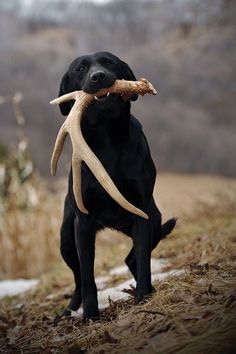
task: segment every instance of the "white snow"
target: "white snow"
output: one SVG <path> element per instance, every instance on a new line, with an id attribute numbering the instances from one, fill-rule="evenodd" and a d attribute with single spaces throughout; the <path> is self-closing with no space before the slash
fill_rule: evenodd
<path id="1" fill-rule="evenodd" d="M 100 291 L 98 291 L 98 301 L 99 305 L 103 308 L 109 306 L 109 298 L 115 301 L 118 300 L 123 299 L 127 299 L 130 295 L 121 290 L 128 289 L 132 286 L 135 287 L 136 285 L 135 279 L 131 278 L 130 279 L 123 282 L 119 284 L 115 287 L 111 287 Z M 162 272 L 154 273 L 152 276 L 152 281 L 161 280 L 163 280 L 172 276 L 177 276 L 181 275 L 186 271 L 183 269 L 177 270 L 173 270 L 166 272 Z"/>
<path id="2" fill-rule="evenodd" d="M 107 275 L 109 276 L 100 276 L 96 277 L 96 281 L 97 289 L 99 290 L 103 290 L 106 286 L 107 288 L 107 281 L 108 283 L 111 279 L 111 276 Z"/>
<path id="3" fill-rule="evenodd" d="M 128 273 L 129 271 L 128 267 L 125 264 L 124 266 L 120 266 L 112 269 L 112 270 L 109 271 L 110 275 L 120 275 Z"/>
<path id="4" fill-rule="evenodd" d="M 106 284 L 111 281 L 114 275 L 119 275 L 128 273 L 128 269 L 125 265 L 121 267 L 117 267 L 113 269 L 109 272 L 111 276 L 97 277 L 96 282 L 98 289 L 98 298 L 99 308 L 103 309 L 109 306 L 109 299 L 115 301 L 123 299 L 123 300 L 127 299 L 130 295 L 122 290 L 127 289 L 131 286 L 135 287 L 137 282 L 132 278 L 122 282 L 116 286 L 107 288 Z M 179 276 L 185 273 L 185 269 L 173 269 L 169 271 L 162 272 L 162 268 L 169 265 L 168 261 L 164 259 L 159 260 L 155 259 L 151 259 L 152 277 L 152 281 L 160 280 L 159 281 L 166 279 L 170 277 L 174 277 Z M 82 307 L 77 311 L 73 311 L 71 316 L 80 317 L 82 314 Z"/>
<path id="5" fill-rule="evenodd" d="M 120 266 L 122 267 L 117 267 L 110 270 L 109 275 L 96 277 L 96 282 L 98 290 L 98 301 L 100 309 L 105 308 L 109 306 L 109 299 L 116 301 L 122 299 L 127 299 L 130 295 L 122 290 L 126 289 L 130 289 L 130 286 L 136 287 L 136 281 L 132 278 L 122 282 L 114 287 L 108 287 L 109 282 L 111 282 L 114 276 L 130 273 L 127 266 Z M 15 280 L 6 280 L 0 281 L 0 298 L 3 298 L 5 296 L 12 296 L 20 294 L 35 288 L 38 284 L 40 280 L 34 279 L 29 280 L 23 279 L 19 279 Z M 173 269 L 169 271 L 164 272 L 162 271 L 163 267 L 170 265 L 168 261 L 164 259 L 156 260 L 158 259 L 151 259 L 152 281 L 163 280 L 173 276 L 178 276 L 182 275 L 185 271 L 185 269 L 181 269 L 177 270 Z M 82 313 L 82 307 L 76 312 L 72 312 L 72 316 L 80 316 Z"/>
<path id="6" fill-rule="evenodd" d="M 36 287 L 36 286 L 39 282 L 39 280 L 35 279 L 28 280 L 26 279 L 19 279 L 15 280 L 6 280 L 0 281 L 0 298 L 2 298 L 6 296 L 12 296 L 20 294 L 25 292 Z"/>
<path id="7" fill-rule="evenodd" d="M 166 259 L 156 259 L 152 258 L 151 261 L 151 269 L 152 273 L 155 272 L 161 271 L 162 268 L 170 264 L 168 262 Z M 129 273 L 129 270 L 127 266 L 125 265 L 123 266 L 117 267 L 110 270 L 109 274 L 112 275 L 119 275 Z"/>

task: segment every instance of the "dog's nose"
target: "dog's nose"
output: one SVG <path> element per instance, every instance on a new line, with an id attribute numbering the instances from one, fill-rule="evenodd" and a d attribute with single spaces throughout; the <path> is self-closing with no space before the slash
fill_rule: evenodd
<path id="1" fill-rule="evenodd" d="M 106 76 L 105 72 L 101 70 L 96 70 L 98 71 L 94 71 L 90 76 L 90 78 L 91 82 L 96 83 L 103 81 L 106 77 Z"/>

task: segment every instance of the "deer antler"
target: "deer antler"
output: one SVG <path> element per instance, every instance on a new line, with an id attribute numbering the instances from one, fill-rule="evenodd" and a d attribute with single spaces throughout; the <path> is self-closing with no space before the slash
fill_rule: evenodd
<path id="1" fill-rule="evenodd" d="M 125 209 L 143 218 L 148 219 L 148 215 L 127 201 L 119 191 L 101 163 L 89 147 L 83 137 L 81 130 L 81 120 L 85 110 L 95 97 L 98 97 L 112 93 L 118 93 L 126 96 L 136 94 L 144 95 L 145 93 L 149 93 L 155 95 L 156 91 L 152 85 L 145 79 L 141 79 L 137 81 L 116 80 L 114 84 L 108 88 L 104 88 L 95 94 L 91 94 L 80 91 L 75 91 L 57 98 L 50 102 L 52 104 L 58 104 L 70 100 L 76 100 L 69 114 L 58 133 L 51 160 L 51 171 L 52 175 L 56 174 L 57 165 L 67 134 L 69 134 L 71 139 L 73 152 L 72 157 L 73 191 L 78 208 L 84 213 L 88 213 L 88 212 L 83 203 L 81 188 L 81 162 L 84 161 L 97 179 L 110 196 L 120 205 Z"/>

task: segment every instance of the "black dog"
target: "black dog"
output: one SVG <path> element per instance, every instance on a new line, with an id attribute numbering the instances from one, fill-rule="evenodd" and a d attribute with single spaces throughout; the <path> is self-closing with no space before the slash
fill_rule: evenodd
<path id="1" fill-rule="evenodd" d="M 97 290 L 94 278 L 95 237 L 98 230 L 108 227 L 121 231 L 133 238 L 133 246 L 125 261 L 137 282 L 136 293 L 136 299 L 137 303 L 143 300 L 154 291 L 151 282 L 150 260 L 151 252 L 164 237 L 171 232 L 177 220 L 172 219 L 161 226 L 161 214 L 156 206 L 152 195 L 156 176 L 156 170 L 150 154 L 149 148 L 140 123 L 130 113 L 130 100 L 125 101 L 120 95 L 113 94 L 97 100 L 86 109 L 82 122 L 82 130 L 85 140 L 104 166 L 118 188 L 127 200 L 148 214 L 150 220 L 146 220 L 127 211 L 118 205 L 105 191 L 84 163 L 82 167 L 82 194 L 84 203 L 89 214 L 83 214 L 77 207 L 73 192 L 73 184 L 71 171 L 69 178 L 68 194 L 65 200 L 64 217 L 61 229 L 61 254 L 67 264 L 73 272 L 75 281 L 75 290 L 67 310 L 63 311 L 65 315 L 70 314 L 70 310 L 77 310 L 83 302 L 84 319 L 94 319 L 99 318 L 99 314 L 97 298 Z M 89 93 L 96 93 L 100 88 L 110 87 L 116 79 L 137 80 L 127 64 L 109 52 L 100 52 L 93 55 L 83 56 L 73 61 L 62 80 L 59 95 L 82 89 Z M 60 109 L 63 115 L 68 115 L 73 104 L 73 101 L 60 104 Z M 134 102 L 137 98 L 136 94 L 130 98 Z"/>

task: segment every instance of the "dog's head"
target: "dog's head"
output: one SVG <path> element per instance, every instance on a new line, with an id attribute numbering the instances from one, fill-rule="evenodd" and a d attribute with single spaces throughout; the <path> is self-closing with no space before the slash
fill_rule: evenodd
<path id="1" fill-rule="evenodd" d="M 59 96 L 63 95 L 76 90 L 82 90 L 88 93 L 95 93 L 102 88 L 106 88 L 112 86 L 116 79 L 122 79 L 136 81 L 136 79 L 130 67 L 116 56 L 108 52 L 99 52 L 92 55 L 88 55 L 79 57 L 72 62 L 62 79 L 59 92 Z M 118 106 L 116 105 L 123 102 L 120 96 L 114 94 L 100 98 L 94 101 L 92 109 L 95 109 L 99 111 L 103 111 L 109 109 L 113 106 Z M 70 101 L 60 104 L 60 110 L 63 115 L 68 115 L 74 102 Z M 131 100 L 135 101 L 139 95 L 132 95 Z"/>

